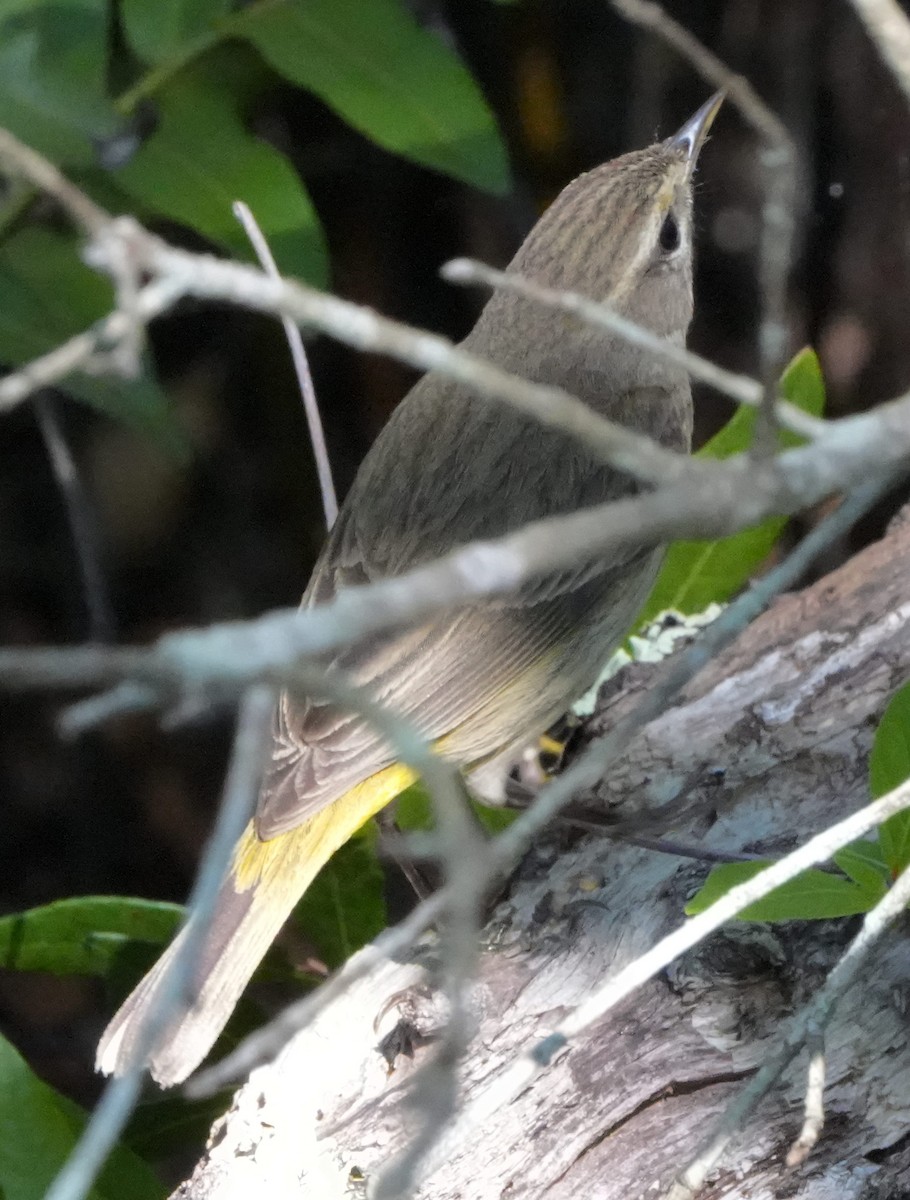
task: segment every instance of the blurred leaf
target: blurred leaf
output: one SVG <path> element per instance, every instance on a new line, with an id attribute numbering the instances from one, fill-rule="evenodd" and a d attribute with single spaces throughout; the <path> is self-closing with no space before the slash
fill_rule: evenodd
<path id="1" fill-rule="evenodd" d="M 293 83 L 316 94 L 360 132 L 387 149 L 497 194 L 506 191 L 510 182 L 505 150 L 493 117 L 471 75 L 440 37 L 421 28 L 399 0 L 285 0 L 275 3 L 254 5 L 223 23 L 224 30 L 250 41 L 273 67 Z"/>
<path id="2" fill-rule="evenodd" d="M 234 199 L 246 201 L 260 225 L 282 272 L 322 286 L 327 278 L 325 244 L 319 220 L 297 173 L 277 150 L 254 137 L 245 127 L 238 112 L 236 91 L 232 86 L 234 65 L 223 54 L 182 72 L 162 92 L 159 104 L 160 125 L 128 163 L 112 174 L 115 181 L 147 209 L 184 223 L 245 260 L 256 258 L 231 208 Z"/>
<path id="3" fill-rule="evenodd" d="M 763 921 L 827 919 L 867 912 L 881 896 L 877 888 L 874 894 L 843 876 L 811 868 L 773 891 L 766 897 L 743 910 L 739 915 L 741 920 Z M 713 869 L 701 890 L 685 906 L 686 915 L 695 915 L 704 911 L 734 887 L 752 878 L 770 864 L 770 860 L 756 862 L 724 864 Z"/>
<path id="4" fill-rule="evenodd" d="M 870 757 L 869 770 L 870 789 L 874 799 L 883 796 L 910 778 L 910 682 L 898 690 L 891 699 L 877 728 Z M 910 810 L 904 810 L 888 819 L 879 829 L 879 840 L 884 857 L 893 875 L 899 874 L 910 862 Z"/>
<path id="5" fill-rule="evenodd" d="M 418 780 L 398 796 L 394 802 L 394 818 L 397 828 L 404 833 L 425 831 L 432 828 L 432 801 L 423 783 Z"/>
<path id="6" fill-rule="evenodd" d="M 667 552 L 661 572 L 635 628 L 645 625 L 658 613 L 671 608 L 688 615 L 701 612 L 712 603 L 725 601 L 741 589 L 769 554 L 786 523 L 786 517 L 770 519 L 755 527 L 717 541 L 685 541 L 674 543 Z M 795 356 L 782 376 L 781 389 L 787 399 L 813 415 L 820 416 L 824 407 L 824 386 L 817 355 L 808 347 Z M 745 451 L 751 443 L 756 419 L 756 411 L 741 405 L 732 418 L 698 453 L 699 457 L 723 458 Z M 793 446 L 801 440 L 794 435 L 782 430 L 779 441 L 783 447 Z"/>
<path id="7" fill-rule="evenodd" d="M 0 1195 L 5 1200 L 40 1200 L 72 1150 L 88 1118 L 80 1108 L 39 1079 L 10 1044 L 0 1036 Z M 89 1195 L 89 1200 L 160 1200 L 167 1192 L 144 1161 L 124 1146 L 118 1146 L 109 1157 Z"/>
<path id="8" fill-rule="evenodd" d="M 159 947 L 170 940 L 184 912 L 180 905 L 121 897 L 91 896 L 66 899 L 21 913 L 0 918 L 0 967 L 23 971 L 44 971 L 56 974 L 109 975 L 127 946 L 138 942 Z"/>
<path id="9" fill-rule="evenodd" d="M 60 165 L 87 165 L 95 159 L 95 144 L 115 136 L 123 123 L 106 94 L 109 18 L 108 0 L 56 0 L 52 3 L 36 3 L 32 0 L 1 0 L 0 13 L 0 124 Z"/>
<path id="10" fill-rule="evenodd" d="M 488 805 L 472 800 L 471 805 L 481 825 L 489 835 L 494 836 L 512 824 L 520 814 L 519 810 L 493 805 Z"/>
<path id="11" fill-rule="evenodd" d="M 232 1088 L 200 1101 L 188 1101 L 178 1094 L 152 1095 L 137 1107 L 123 1135 L 123 1142 L 144 1159 L 153 1162 L 159 1162 L 167 1157 L 192 1151 L 197 1152 L 204 1145 L 215 1120 L 230 1107 Z M 262 1013 L 258 1023 L 262 1024 Z"/>
<path id="12" fill-rule="evenodd" d="M 825 399 L 824 382 L 818 357 L 813 349 L 806 347 L 797 353 L 784 370 L 781 380 L 781 393 L 792 403 L 813 416 L 820 416 L 824 413 Z M 721 459 L 746 451 L 752 443 L 758 410 L 741 404 L 732 417 L 698 452 L 697 456 Z M 784 449 L 803 444 L 804 439 L 782 428 L 779 432 L 779 445 Z"/>
<path id="13" fill-rule="evenodd" d="M 106 315 L 113 306 L 113 290 L 108 281 L 81 264 L 76 239 L 32 226 L 23 228 L 0 244 L 0 362 L 16 367 L 48 351 Z M 186 443 L 171 414 L 166 397 L 155 380 L 150 361 L 146 359 L 144 375 L 135 380 L 119 380 L 73 374 L 59 383 L 60 389 L 144 433 L 152 436 L 163 448 L 173 454 L 185 454 Z"/>
<path id="14" fill-rule="evenodd" d="M 157 64 L 177 57 L 186 51 L 192 43 L 203 41 L 209 36 L 215 36 L 214 23 L 233 8 L 233 0 L 121 0 L 120 7 L 126 37 L 137 56 L 145 62 Z"/>
<path id="15" fill-rule="evenodd" d="M 331 968 L 338 966 L 385 928 L 387 921 L 384 893 L 384 876 L 376 851 L 378 833 L 374 822 L 369 822 L 333 856 L 314 881 L 295 910 L 295 919 L 308 938 L 314 943 L 322 960 Z"/>
<path id="16" fill-rule="evenodd" d="M 402 832 L 421 832 L 433 828 L 432 802 L 430 796 L 423 783 L 418 781 L 398 796 L 395 801 L 395 820 L 398 827 Z M 470 804 L 480 823 L 488 834 L 496 835 L 513 822 L 519 814 L 518 810 L 485 804 L 472 799 Z"/>

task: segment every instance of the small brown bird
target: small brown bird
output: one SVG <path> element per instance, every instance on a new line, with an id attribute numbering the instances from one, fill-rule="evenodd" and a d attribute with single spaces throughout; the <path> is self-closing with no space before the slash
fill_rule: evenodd
<path id="1" fill-rule="evenodd" d="M 477 779 L 510 760 L 585 691 L 644 603 L 660 563 L 661 550 L 631 548 L 608 560 L 539 577 L 513 595 L 442 614 L 415 628 L 375 635 L 337 654 L 331 665 L 416 724 L 437 750 Z M 302 604 L 324 604 L 343 589 L 405 572 L 475 538 L 494 538 L 536 520 L 634 493 L 637 484 L 584 450 L 580 443 L 433 373 L 420 380 L 396 411 L 363 463 L 315 569 Z M 151 1074 L 164 1087 L 184 1080 L 209 1052 L 253 972 L 295 904 L 332 853 L 414 779 L 366 721 L 344 710 L 284 694 L 276 710 L 272 754 L 254 818 L 237 848 L 197 970 L 198 989 L 192 1007 L 169 1027 L 148 1061 Z M 665 338 L 683 344 L 692 313 L 692 183 L 697 157 L 723 97 L 716 94 L 673 137 L 605 164 L 573 181 L 535 224 L 509 269 L 550 288 L 570 289 L 602 302 Z M 621 340 L 510 292 L 495 291 L 463 346 L 527 380 L 563 387 L 602 414 L 683 453 L 691 447 L 692 405 L 686 373 Z M 96 1064 L 103 1073 L 121 1073 L 137 1054 L 137 1033 L 177 943 L 173 944 L 124 1003 L 101 1038 Z"/>

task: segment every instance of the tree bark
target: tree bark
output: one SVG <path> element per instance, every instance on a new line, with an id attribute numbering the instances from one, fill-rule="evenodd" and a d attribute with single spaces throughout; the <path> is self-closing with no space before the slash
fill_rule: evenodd
<path id="1" fill-rule="evenodd" d="M 421 1200 L 615 1200 L 660 1195 L 779 1036 L 787 1019 L 812 995 L 856 931 L 857 920 L 774 924 L 734 923 L 686 956 L 573 1042 L 529 1087 L 420 1184 Z M 910 676 L 910 521 L 903 521 L 882 540 L 807 590 L 781 599 L 695 680 L 679 704 L 644 730 L 602 787 L 602 798 L 623 813 L 652 811 L 683 798 L 691 817 L 672 836 L 713 850 L 778 855 L 868 801 L 867 765 L 875 727 L 892 692 Z M 275 1063 L 254 1072 L 214 1131 L 207 1154 L 177 1197 L 306 1196 L 327 1200 L 364 1194 L 386 1164 L 409 1144 L 425 1115 L 407 1104 L 414 1073 L 431 1058 L 445 1015 L 434 981 L 435 941 L 428 937 L 407 964 L 390 963 L 353 989 L 290 1044 Z M 558 828 L 530 852 L 488 922 L 473 1000 L 478 1029 L 460 1073 L 461 1103 L 468 1103 L 595 988 L 683 920 L 683 906 L 708 873 L 705 865 Z M 803 1168 L 788 1172 L 782 1161 L 802 1122 L 807 1058 L 803 1054 L 753 1115 L 703 1194 L 733 1200 L 893 1200 L 910 1194 L 910 1052 L 906 1011 L 910 996 L 910 943 L 905 925 L 894 930 L 858 982 L 844 994 L 827 1033 L 826 1124 L 820 1143 Z M 633 667 L 587 724 L 587 735 L 609 726 L 655 675 Z M 390 1067 L 378 1047 L 391 1031 L 413 1055 L 399 1054 Z"/>

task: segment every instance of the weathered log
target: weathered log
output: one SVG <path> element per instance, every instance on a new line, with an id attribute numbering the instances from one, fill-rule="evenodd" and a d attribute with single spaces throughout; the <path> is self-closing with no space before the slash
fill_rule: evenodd
<path id="1" fill-rule="evenodd" d="M 575 1041 L 520 1095 L 420 1184 L 422 1200 L 613 1199 L 660 1195 L 779 1035 L 786 1019 L 811 996 L 857 929 L 856 920 L 767 924 L 735 923 L 678 962 Z M 891 693 L 910 676 L 910 523 L 906 523 L 806 591 L 781 599 L 693 682 L 680 702 L 642 732 L 602 788 L 609 803 L 646 812 L 687 791 L 698 813 L 672 835 L 714 850 L 778 854 L 867 802 L 867 762 L 875 727 Z M 432 981 L 433 941 L 428 939 L 408 964 L 389 963 L 337 1002 L 240 1090 L 191 1180 L 175 1193 L 182 1198 L 308 1195 L 326 1200 L 359 1194 L 410 1141 L 424 1116 L 407 1099 L 414 1072 L 427 1062 L 445 1015 Z M 534 848 L 490 918 L 473 998 L 478 1028 L 460 1076 L 463 1103 L 481 1095 L 498 1074 L 609 976 L 683 921 L 683 905 L 707 875 L 707 866 L 588 835 L 578 838 L 556 830 Z M 788 1172 L 782 1161 L 802 1122 L 806 1061 L 804 1054 L 754 1114 L 704 1194 L 738 1200 L 852 1200 L 906 1196 L 910 1187 L 910 942 L 906 927 L 895 930 L 861 979 L 844 994 L 827 1035 L 826 1127 L 806 1165 Z M 607 700 L 588 724 L 589 733 L 609 725 L 647 683 L 634 680 Z M 413 1057 L 398 1055 L 391 1071 L 378 1046 L 394 1027 L 413 1033 Z"/>

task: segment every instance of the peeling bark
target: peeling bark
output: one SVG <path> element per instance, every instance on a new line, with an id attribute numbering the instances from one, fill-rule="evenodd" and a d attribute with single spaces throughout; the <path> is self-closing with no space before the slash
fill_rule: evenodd
<path id="1" fill-rule="evenodd" d="M 563 1051 L 532 1085 L 420 1186 L 421 1200 L 616 1200 L 659 1195 L 769 1049 L 786 1019 L 813 994 L 857 928 L 855 920 L 732 925 L 680 960 Z M 910 676 L 910 524 L 905 522 L 845 566 L 799 594 L 783 598 L 696 679 L 680 703 L 644 731 L 602 787 L 602 800 L 624 813 L 650 811 L 683 797 L 692 816 L 672 834 L 717 850 L 779 854 L 867 801 L 867 763 L 874 730 L 890 694 Z M 421 1121 L 406 1100 L 413 1074 L 430 1056 L 445 1014 L 433 985 L 435 943 L 428 937 L 408 964 L 390 964 L 346 995 L 240 1090 L 191 1180 L 176 1192 L 182 1198 L 310 1195 L 325 1200 L 363 1194 L 385 1163 L 406 1146 Z M 489 920 L 474 1001 L 478 1030 L 460 1077 L 464 1100 L 478 1096 L 503 1068 L 616 971 L 681 922 L 683 905 L 707 874 L 706 866 L 593 837 L 554 831 L 531 851 Z M 801 1124 L 807 1058 L 803 1055 L 755 1113 L 703 1195 L 731 1200 L 893 1200 L 910 1195 L 910 943 L 906 926 L 896 929 L 862 978 L 843 997 L 827 1035 L 826 1125 L 820 1143 L 803 1167 L 787 1172 L 782 1161 Z M 635 668 L 586 726 L 589 737 L 612 723 L 649 681 Z M 391 1072 L 377 1045 L 395 1028 L 418 1032 L 412 1059 L 400 1054 Z"/>

